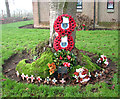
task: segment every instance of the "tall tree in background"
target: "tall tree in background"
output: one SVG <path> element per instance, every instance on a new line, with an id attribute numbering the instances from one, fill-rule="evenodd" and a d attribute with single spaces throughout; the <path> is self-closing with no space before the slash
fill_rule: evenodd
<path id="1" fill-rule="evenodd" d="M 8 0 L 5 0 L 6 9 L 7 15 L 7 17 L 11 17 L 10 13 L 9 4 Z"/>
<path id="2" fill-rule="evenodd" d="M 50 6 L 50 33 L 49 46 L 52 47 L 53 47 L 53 43 L 56 36 L 57 36 L 54 30 L 53 23 L 54 25 L 54 22 L 59 15 L 66 14 L 71 15 L 75 20 L 76 18 L 76 10 L 77 0 L 74 0 L 74 2 L 66 2 L 66 0 L 61 0 L 64 2 L 59 2 L 59 0 L 50 0 L 49 4 Z M 76 31 L 75 29 L 73 33 L 72 31 L 72 35 L 75 43 L 75 41 Z"/>

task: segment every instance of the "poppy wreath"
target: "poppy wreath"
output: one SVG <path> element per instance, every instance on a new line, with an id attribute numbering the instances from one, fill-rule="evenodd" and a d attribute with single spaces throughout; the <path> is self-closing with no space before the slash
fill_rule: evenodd
<path id="1" fill-rule="evenodd" d="M 67 14 L 65 14 L 58 16 L 59 17 L 55 20 L 54 24 L 54 28 L 55 30 L 58 34 L 58 36 L 54 39 L 54 43 L 53 46 L 56 51 L 63 49 L 66 49 L 67 52 L 67 50 L 71 51 L 73 49 L 74 45 L 73 37 L 71 35 L 74 30 L 76 26 L 76 22 L 75 21 L 71 16 Z M 65 37 L 63 36 L 67 36 L 67 39 L 68 43 L 66 47 L 61 47 L 61 45 L 60 45 L 62 37 Z M 64 16 L 66 19 L 65 20 L 68 18 L 69 23 L 65 24 L 67 23 L 64 24 L 67 25 L 67 28 L 63 29 L 65 28 L 62 28 L 63 20 Z"/>
<path id="2" fill-rule="evenodd" d="M 57 36 L 54 40 L 54 44 L 53 45 L 55 50 L 57 51 L 62 49 L 65 49 L 67 52 L 67 50 L 71 51 L 73 49 L 74 45 L 73 39 L 72 36 L 68 36 L 67 40 L 68 38 L 68 46 L 64 48 L 61 47 L 60 44 L 61 40 L 61 36 Z"/>
<path id="3" fill-rule="evenodd" d="M 65 14 L 58 16 L 59 17 L 55 20 L 54 24 L 54 28 L 57 33 L 62 36 L 69 35 L 71 35 L 74 30 L 76 26 L 76 24 L 75 20 L 72 18 L 73 17 L 67 14 Z M 69 28 L 65 29 L 63 29 L 62 30 L 61 25 L 63 21 L 63 17 L 68 17 L 69 19 Z"/>

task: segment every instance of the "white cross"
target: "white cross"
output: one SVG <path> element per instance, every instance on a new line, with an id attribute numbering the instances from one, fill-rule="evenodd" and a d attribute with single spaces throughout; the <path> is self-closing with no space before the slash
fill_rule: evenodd
<path id="1" fill-rule="evenodd" d="M 42 80 L 38 75 L 37 79 L 40 84 L 41 79 Z"/>
<path id="2" fill-rule="evenodd" d="M 48 82 L 46 83 L 49 84 L 49 81 L 52 80 L 48 77 L 46 78 L 45 79 L 44 83 Z"/>
<path id="3" fill-rule="evenodd" d="M 52 81 L 53 83 L 54 85 L 57 81 L 54 77 Z"/>
<path id="4" fill-rule="evenodd" d="M 31 75 L 31 84 L 35 78 L 34 79 L 33 75 Z"/>
<path id="5" fill-rule="evenodd" d="M 24 79 L 25 76 L 23 72 L 21 76 L 24 81 Z"/>
<path id="6" fill-rule="evenodd" d="M 28 80 L 29 78 L 27 74 L 25 77 L 28 82 Z"/>
<path id="7" fill-rule="evenodd" d="M 19 72 L 17 70 L 16 74 L 18 78 L 19 76 Z"/>
<path id="8" fill-rule="evenodd" d="M 66 82 L 65 81 L 63 77 L 61 81 L 60 79 L 60 81 L 62 84 Z"/>

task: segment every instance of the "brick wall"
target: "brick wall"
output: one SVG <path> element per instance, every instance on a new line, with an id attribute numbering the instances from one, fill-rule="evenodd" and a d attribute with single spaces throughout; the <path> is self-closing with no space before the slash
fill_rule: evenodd
<path id="1" fill-rule="evenodd" d="M 39 23 L 40 25 L 39 20 L 38 5 L 38 2 L 32 2 L 33 8 L 33 17 L 34 23 L 34 27 L 39 27 Z"/>

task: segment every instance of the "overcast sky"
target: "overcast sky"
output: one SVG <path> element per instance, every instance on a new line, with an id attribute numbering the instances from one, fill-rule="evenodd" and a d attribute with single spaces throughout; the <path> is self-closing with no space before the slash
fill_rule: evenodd
<path id="1" fill-rule="evenodd" d="M 10 12 L 13 13 L 15 12 L 13 11 L 18 11 L 22 10 L 22 12 L 31 12 L 32 10 L 32 0 L 8 0 L 9 2 Z M 6 14 L 5 0 L 0 0 L 0 15 L 2 11 L 3 10 Z"/>

